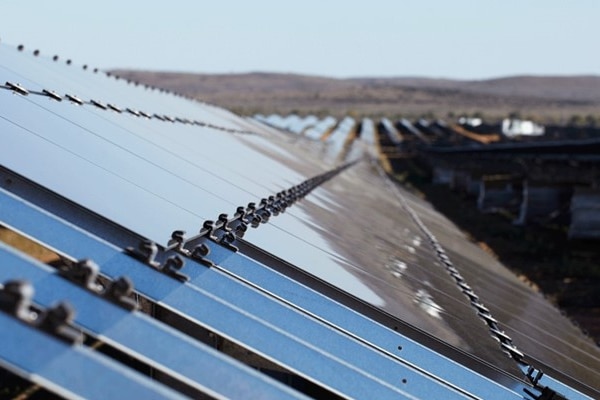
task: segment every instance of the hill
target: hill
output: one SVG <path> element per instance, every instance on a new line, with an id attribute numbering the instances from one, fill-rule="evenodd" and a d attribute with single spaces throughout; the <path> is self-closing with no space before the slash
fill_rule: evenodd
<path id="1" fill-rule="evenodd" d="M 445 117 L 449 114 L 481 114 L 493 118 L 499 118 L 516 111 L 524 116 L 546 121 L 566 122 L 575 115 L 600 117 L 600 76 L 519 76 L 473 81 L 411 77 L 391 78 L 362 78 L 342 79 L 292 74 L 262 73 L 230 74 L 203 74 L 125 70 L 115 70 L 111 72 L 124 78 L 167 89 L 232 109 L 242 114 L 265 113 L 285 113 L 316 114 L 383 116 L 394 117 L 399 115 L 416 117 L 421 115 Z"/>

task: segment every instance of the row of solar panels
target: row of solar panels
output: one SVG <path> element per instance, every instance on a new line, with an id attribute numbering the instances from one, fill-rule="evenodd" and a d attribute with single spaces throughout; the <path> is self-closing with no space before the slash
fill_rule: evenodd
<path id="1" fill-rule="evenodd" d="M 7 246 L 2 247 L 3 308 L 13 317 L 3 315 L 0 363 L 4 369 L 61 396 L 90 398 L 206 396 L 217 398 L 300 398 L 306 395 L 330 398 L 529 398 L 546 386 L 575 399 L 597 394 L 598 349 L 552 307 L 466 239 L 456 228 L 421 200 L 392 185 L 373 160 L 372 141 L 346 141 L 356 122 L 342 119 L 323 141 L 310 141 L 252 120 L 240 118 L 227 111 L 0 45 L 0 109 L 1 161 L 0 223 L 60 255 L 59 272 Z M 81 259 L 91 259 L 100 267 L 102 288 L 82 278 L 95 268 Z M 524 375 L 530 365 L 550 372 L 537 381 Z M 71 303 L 76 313 L 72 322 L 65 308 L 51 306 L 61 299 Z M 140 311 L 122 309 L 125 298 L 137 300 Z M 122 274 L 133 282 L 133 293 L 123 288 Z M 299 122 L 288 131 L 306 132 Z M 79 281 L 75 286 L 58 275 Z M 85 344 L 64 343 L 65 338 Z M 373 141 L 378 137 L 371 122 Z"/>
<path id="2" fill-rule="evenodd" d="M 461 367 L 417 344 L 409 341 L 340 305 L 290 280 L 275 274 L 249 259 L 218 247 L 214 248 L 212 258 L 220 267 L 206 268 L 187 259 L 184 271 L 191 281 L 183 284 L 150 268 L 114 247 L 13 197 L 4 197 L 3 203 L 10 214 L 2 216 L 4 222 L 58 250 L 71 261 L 89 256 L 100 265 L 100 270 L 108 279 L 115 280 L 125 272 L 135 284 L 135 290 L 154 304 L 182 317 L 188 322 L 208 330 L 311 380 L 334 393 L 351 398 L 368 398 L 370 393 L 377 393 L 378 398 L 394 398 L 416 396 L 420 398 L 464 398 L 444 378 L 447 374 L 466 388 L 487 398 L 505 398 L 510 391 Z M 289 391 L 259 375 L 138 312 L 131 313 L 59 278 L 51 269 L 3 247 L 3 280 L 19 277 L 32 283 L 36 290 L 34 301 L 38 306 L 48 307 L 60 300 L 68 300 L 77 312 L 74 324 L 96 339 L 144 361 L 155 369 L 205 393 L 231 398 L 248 397 L 293 398 Z M 39 385 L 53 379 L 67 393 L 90 397 L 128 397 L 148 386 L 156 395 L 173 394 L 136 376 L 117 365 L 79 346 L 62 345 L 46 346 L 36 342 L 43 334 L 33 334 L 31 347 L 19 345 L 22 330 L 12 330 L 14 323 L 3 327 L 3 337 L 14 339 L 4 343 L 12 352 L 10 362 L 19 369 L 29 369 L 28 378 Z M 109 365 L 108 370 L 123 374 L 122 385 L 101 368 L 103 363 Z M 87 355 L 81 363 L 71 365 L 71 353 Z M 26 222 L 14 217 L 25 211 Z M 66 363 L 54 365 L 53 359 Z M 452 375 L 443 370 L 452 367 Z"/>
<path id="3" fill-rule="evenodd" d="M 357 136 L 362 141 L 368 144 L 375 144 L 375 126 L 373 120 L 368 117 L 358 121 L 351 117 L 346 117 L 338 121 L 335 117 L 330 116 L 320 119 L 314 115 L 310 115 L 303 117 L 293 114 L 285 116 L 281 116 L 277 114 L 272 114 L 268 116 L 258 114 L 253 117 L 259 121 L 271 126 L 304 136 L 310 139 L 316 140 L 331 141 L 337 143 L 343 143 L 348 140 L 350 135 Z M 355 130 L 359 130 L 358 134 Z"/>
<path id="4" fill-rule="evenodd" d="M 596 355 L 597 347 L 592 341 L 586 338 L 581 342 L 577 339 L 582 337 L 581 333 L 545 301 L 538 302 L 545 310 L 532 305 L 530 300 L 524 302 L 530 310 L 525 310 L 515 302 L 515 297 L 506 298 L 506 293 L 515 293 L 521 284 L 516 283 L 514 277 L 494 260 L 490 259 L 477 250 L 467 251 L 470 246 L 462 241 L 462 234 L 457 244 L 449 242 L 452 254 L 451 259 L 457 260 L 463 274 L 469 274 L 468 283 L 477 288 L 476 293 L 485 293 L 486 304 L 492 300 L 490 307 L 494 316 L 503 316 L 504 327 L 511 337 L 518 337 L 517 343 L 530 354 L 535 354 L 548 364 L 565 363 L 564 355 L 569 355 L 573 362 L 573 367 L 588 376 L 590 382 L 596 380 L 598 360 Z M 383 140 L 389 140 L 399 136 L 393 124 L 388 119 L 381 119 L 377 127 Z M 391 272 L 394 278 L 405 275 L 407 257 L 403 256 L 399 263 L 392 262 Z M 288 117 L 269 116 L 267 123 L 286 129 L 285 121 L 298 118 L 294 116 Z M 497 275 L 501 271 L 511 278 L 495 291 L 493 287 L 498 284 Z M 493 271 L 490 277 L 480 278 L 482 266 L 491 264 Z M 415 290 L 429 302 L 429 287 Z M 533 295 L 530 289 L 519 290 L 518 298 L 525 296 L 529 299 Z M 584 347 L 588 350 L 579 353 L 579 345 L 573 346 L 573 340 L 579 343 L 587 343 Z M 400 120 L 403 126 L 414 127 L 408 120 Z M 421 282 L 429 282 L 429 278 L 419 277 L 414 280 Z M 420 260 L 418 265 L 429 265 L 432 261 Z M 418 326 L 422 326 L 423 322 L 421 318 L 413 323 Z M 449 227 L 446 220 L 442 224 L 446 232 Z M 436 302 L 432 312 L 440 308 Z M 589 371 L 583 372 L 581 366 Z M 560 320 L 561 328 L 556 325 Z M 454 252 L 459 247 L 461 252 Z M 572 332 L 567 339 L 567 332 Z M 540 345 L 545 349 L 540 351 Z M 589 354 L 595 355 L 588 358 Z M 474 260 L 468 259 L 474 256 Z"/>

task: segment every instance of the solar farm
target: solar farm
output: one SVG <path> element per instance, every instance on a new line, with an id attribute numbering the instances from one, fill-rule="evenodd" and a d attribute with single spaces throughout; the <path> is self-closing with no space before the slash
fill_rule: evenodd
<path id="1" fill-rule="evenodd" d="M 0 43 L 0 310 L 0 397 L 26 399 L 154 399 L 165 398 L 226 399 L 600 399 L 600 348 L 553 305 L 476 244 L 430 204 L 392 179 L 392 172 L 402 166 L 403 154 L 425 153 L 438 180 L 465 186 L 477 178 L 477 191 L 487 187 L 487 204 L 510 201 L 507 187 L 473 174 L 481 162 L 470 143 L 489 134 L 457 128 L 403 121 L 287 115 L 239 116 L 225 109 L 164 90 L 129 81 L 53 55 Z M 490 171 L 502 165 L 505 177 L 524 165 L 529 170 L 575 165 L 550 145 L 491 143 Z M 569 226 L 573 235 L 596 235 L 585 200 L 595 196 L 592 176 L 567 170 L 564 181 L 587 186 L 574 201 L 581 216 Z M 534 185 L 527 186 L 528 198 L 518 197 L 518 208 L 525 202 L 523 220 L 538 218 Z M 596 163 L 592 141 L 574 150 L 579 166 Z M 506 158 L 507 151 L 530 155 L 526 164 L 512 165 Z"/>

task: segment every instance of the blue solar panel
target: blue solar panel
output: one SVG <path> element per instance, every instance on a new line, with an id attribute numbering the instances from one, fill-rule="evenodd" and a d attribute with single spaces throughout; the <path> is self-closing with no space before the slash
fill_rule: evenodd
<path id="1" fill-rule="evenodd" d="M 28 259 L 0 246 L 0 260 L 4 266 L 0 271 L 0 282 L 18 277 L 32 283 L 36 289 L 35 301 L 46 308 L 60 301 L 67 300 L 76 310 L 75 323 L 87 332 L 103 342 L 118 348 L 134 357 L 142 359 L 153 367 L 205 393 L 229 398 L 250 397 L 279 399 L 286 398 L 300 398 L 299 394 L 292 392 L 288 389 L 202 344 L 138 312 L 131 312 L 98 297 L 54 274 L 52 269 Z"/>
<path id="2" fill-rule="evenodd" d="M 56 340 L 44 333 L 38 331 L 0 312 L 0 333 L 2 337 L 0 344 L 0 365 L 17 374 L 51 390 L 57 394 L 69 398 L 102 399 L 110 398 L 119 399 L 143 397 L 149 399 L 177 399 L 185 397 L 111 361 L 86 348 L 78 346 L 74 347 Z"/>

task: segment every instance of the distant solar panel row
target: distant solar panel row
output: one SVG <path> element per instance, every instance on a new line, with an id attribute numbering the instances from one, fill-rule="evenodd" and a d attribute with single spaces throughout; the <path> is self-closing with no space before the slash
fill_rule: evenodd
<path id="1" fill-rule="evenodd" d="M 35 287 L 34 308 L 44 309 L 64 299 L 77 310 L 72 326 L 85 333 L 85 344 L 67 345 L 39 332 L 34 323 L 2 325 L 4 342 L 0 346 L 0 366 L 63 397 L 145 397 L 146 390 L 158 397 L 268 398 L 337 397 L 346 398 L 522 398 L 541 391 L 523 373 L 530 364 L 550 372 L 537 383 L 576 399 L 597 394 L 600 351 L 553 308 L 475 246 L 425 203 L 389 183 L 372 159 L 377 138 L 373 122 L 348 119 L 320 124 L 315 118 L 288 120 L 285 133 L 226 111 L 156 90 L 151 90 L 0 45 L 0 107 L 1 167 L 0 224 L 58 254 L 52 265 L 66 270 L 87 257 L 99 266 L 105 288 L 124 274 L 134 283 L 133 297 L 142 309 L 129 312 L 89 290 L 59 277 L 55 270 L 7 246 L 0 247 L 0 281 L 27 280 Z M 507 356 L 440 260 L 441 248 L 457 270 L 525 355 L 522 365 Z M 85 102 L 60 101 L 46 93 L 69 94 Z M 311 129 L 320 133 L 321 142 L 302 139 Z M 52 342 L 40 353 L 27 346 Z M 103 383 L 115 374 L 121 377 L 111 385 Z M 28 337 L 22 347 L 14 333 Z M 71 364 L 82 375 L 69 375 Z M 102 353 L 91 342 L 110 349 Z M 262 119 L 276 127 L 273 116 Z"/>

